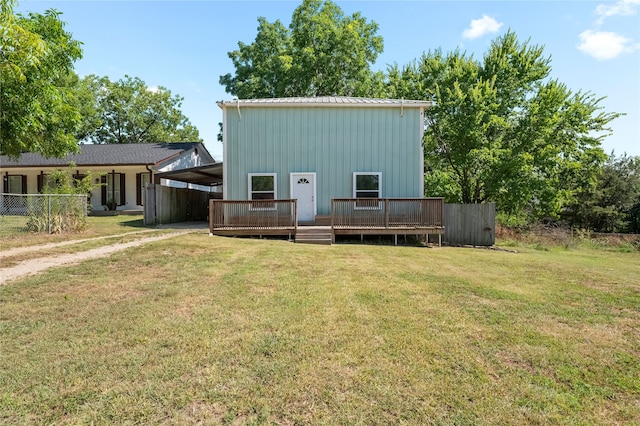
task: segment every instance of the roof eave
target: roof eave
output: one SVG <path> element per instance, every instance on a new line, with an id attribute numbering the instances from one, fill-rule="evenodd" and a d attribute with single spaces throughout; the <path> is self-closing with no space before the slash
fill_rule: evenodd
<path id="1" fill-rule="evenodd" d="M 295 101 L 263 102 L 256 102 L 253 100 L 233 100 L 229 101 L 217 101 L 216 103 L 221 109 L 230 108 L 263 108 L 267 107 L 272 108 L 298 107 L 315 108 L 430 108 L 433 104 L 429 101 L 407 101 L 397 100 L 397 102 L 390 103 L 344 102 L 316 102 L 299 100 Z"/>

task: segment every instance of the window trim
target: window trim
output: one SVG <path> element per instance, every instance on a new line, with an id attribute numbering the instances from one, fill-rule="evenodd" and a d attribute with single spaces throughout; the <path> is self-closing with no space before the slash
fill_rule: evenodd
<path id="1" fill-rule="evenodd" d="M 277 173 L 248 173 L 248 201 L 267 201 L 265 200 L 253 200 L 253 193 L 269 193 L 273 192 L 273 200 L 278 200 L 277 191 Z M 253 191 L 252 186 L 252 178 L 255 176 L 269 176 L 273 177 L 273 191 Z M 273 207 L 254 207 L 251 204 L 250 210 L 254 211 L 263 210 L 276 210 L 276 206 L 274 202 Z"/>
<path id="2" fill-rule="evenodd" d="M 378 210 L 382 209 L 382 203 L 380 203 L 376 206 L 357 206 L 357 200 L 360 198 L 356 196 L 358 192 L 373 192 L 373 190 L 369 190 L 365 191 L 364 190 L 358 191 L 356 185 L 358 176 L 370 176 L 374 175 L 378 177 L 378 190 L 377 188 L 378 196 L 376 197 L 360 197 L 361 199 L 374 198 L 382 199 L 382 172 L 353 172 L 352 185 L 353 197 L 356 201 L 354 202 L 354 210 Z"/>

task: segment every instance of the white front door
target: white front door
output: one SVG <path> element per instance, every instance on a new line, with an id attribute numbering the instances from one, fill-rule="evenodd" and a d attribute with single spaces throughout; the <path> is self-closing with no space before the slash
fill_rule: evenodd
<path id="1" fill-rule="evenodd" d="M 316 213 L 316 196 L 315 173 L 291 173 L 291 199 L 297 199 L 298 222 L 314 222 Z"/>

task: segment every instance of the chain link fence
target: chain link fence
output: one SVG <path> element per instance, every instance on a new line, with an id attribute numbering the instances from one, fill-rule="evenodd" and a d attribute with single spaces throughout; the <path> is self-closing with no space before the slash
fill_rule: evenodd
<path id="1" fill-rule="evenodd" d="M 88 208 L 86 195 L 70 194 L 14 194 L 0 193 L 0 215 L 4 223 L 11 217 L 21 217 L 25 218 L 23 227 L 25 231 L 56 233 L 68 231 L 78 231 L 86 228 L 87 208 Z"/>

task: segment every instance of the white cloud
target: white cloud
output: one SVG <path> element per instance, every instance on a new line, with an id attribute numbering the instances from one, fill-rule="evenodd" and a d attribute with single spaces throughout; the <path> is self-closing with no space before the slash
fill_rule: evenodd
<path id="1" fill-rule="evenodd" d="M 634 45 L 631 39 L 622 36 L 613 32 L 586 30 L 579 35 L 581 43 L 578 45 L 578 49 L 587 54 L 599 60 L 605 60 L 612 59 L 626 52 L 632 52 L 640 47 L 636 44 Z"/>
<path id="2" fill-rule="evenodd" d="M 596 21 L 598 25 L 601 25 L 605 19 L 614 16 L 626 16 L 635 15 L 640 4 L 640 0 L 621 0 L 613 4 L 601 4 L 596 7 L 596 13 L 599 17 L 597 21 Z"/>
<path id="3" fill-rule="evenodd" d="M 151 86 L 146 88 L 147 91 L 153 93 L 160 93 L 161 91 L 161 89 L 157 86 Z"/>
<path id="4" fill-rule="evenodd" d="M 499 23 L 493 18 L 483 14 L 482 18 L 471 21 L 470 27 L 464 30 L 462 34 L 463 38 L 470 39 L 475 39 L 490 33 L 496 33 L 503 25 L 503 23 Z"/>

